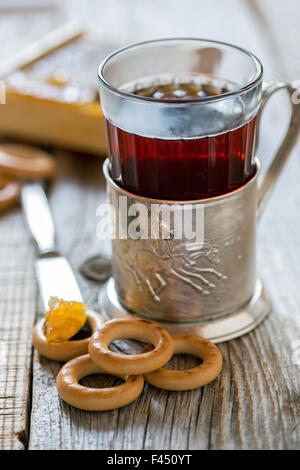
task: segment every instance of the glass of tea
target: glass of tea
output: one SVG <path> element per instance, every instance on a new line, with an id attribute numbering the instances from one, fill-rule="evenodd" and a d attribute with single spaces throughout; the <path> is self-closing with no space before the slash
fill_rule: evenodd
<path id="1" fill-rule="evenodd" d="M 118 50 L 106 58 L 99 68 L 100 96 L 102 109 L 104 113 L 111 175 L 114 181 L 123 188 L 138 195 L 155 199 L 172 200 L 197 200 L 216 196 L 230 192 L 246 183 L 253 176 L 255 169 L 254 160 L 257 119 L 261 99 L 262 81 L 262 64 L 252 53 L 238 47 L 221 42 L 196 39 L 164 39 L 140 43 Z"/>

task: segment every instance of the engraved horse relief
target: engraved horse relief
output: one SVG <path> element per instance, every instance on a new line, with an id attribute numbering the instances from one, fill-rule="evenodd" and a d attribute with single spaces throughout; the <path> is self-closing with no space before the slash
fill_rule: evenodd
<path id="1" fill-rule="evenodd" d="M 215 279 L 223 280 L 227 277 L 217 270 L 220 263 L 217 247 L 205 241 L 204 242 L 190 241 L 179 242 L 179 240 L 169 239 L 148 240 L 141 239 L 134 241 L 122 240 L 122 253 L 118 253 L 124 269 L 131 273 L 138 287 L 142 291 L 148 291 L 154 300 L 160 302 L 160 294 L 167 286 L 167 278 L 173 277 L 189 285 L 198 292 L 204 295 L 209 295 L 215 287 Z"/>

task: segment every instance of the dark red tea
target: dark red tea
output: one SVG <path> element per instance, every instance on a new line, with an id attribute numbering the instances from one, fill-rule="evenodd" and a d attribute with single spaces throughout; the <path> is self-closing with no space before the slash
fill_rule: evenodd
<path id="1" fill-rule="evenodd" d="M 107 120 L 106 124 L 112 175 L 113 179 L 124 188 L 131 192 L 144 196 L 157 199 L 182 200 L 190 200 L 211 197 L 226 193 L 239 187 L 249 180 L 253 173 L 253 155 L 255 143 L 256 118 L 239 128 L 219 135 L 193 139 L 171 140 L 144 137 L 127 132 L 116 127 Z M 227 89 L 219 89 L 208 84 L 195 87 L 190 85 L 164 85 L 136 91 L 137 94 L 157 99 L 172 99 L 185 100 L 224 93 Z"/>

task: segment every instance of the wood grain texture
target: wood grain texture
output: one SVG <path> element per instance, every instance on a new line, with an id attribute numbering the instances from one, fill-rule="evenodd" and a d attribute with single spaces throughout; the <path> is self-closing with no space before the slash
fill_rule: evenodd
<path id="1" fill-rule="evenodd" d="M 273 301 L 273 311 L 266 321 L 247 336 L 219 345 L 225 362 L 222 373 L 211 385 L 191 392 L 168 392 L 159 390 L 146 384 L 143 394 L 132 404 L 122 409 L 109 412 L 90 413 L 74 409 L 59 400 L 54 381 L 61 365 L 34 354 L 32 392 L 29 385 L 31 329 L 36 310 L 33 274 L 33 250 L 17 210 L 0 219 L 0 241 L 1 245 L 0 274 L 1 297 L 0 340 L 10 338 L 12 367 L 0 365 L 0 381 L 7 389 L 0 389 L 0 448 L 23 448 L 16 434 L 26 428 L 26 409 L 30 409 L 29 449 L 296 449 L 300 447 L 300 369 L 292 362 L 292 342 L 300 339 L 300 243 L 299 239 L 300 165 L 298 148 L 294 152 L 263 216 L 258 231 L 258 267 Z M 173 0 L 142 2 L 128 0 L 125 8 L 120 0 L 112 2 L 71 0 L 64 2 L 65 13 L 69 18 L 79 16 L 88 24 L 111 32 L 134 33 L 144 38 L 173 35 L 203 36 L 231 41 L 253 50 L 263 61 L 267 78 L 278 77 L 293 79 L 300 71 L 293 54 L 286 55 L 280 39 L 284 36 L 287 44 L 299 43 L 297 33 L 291 28 L 283 5 L 274 9 L 274 2 L 263 0 L 258 2 L 234 0 L 206 2 L 202 0 L 186 0 L 184 6 L 176 11 Z M 100 171 L 100 160 L 55 152 L 59 162 L 59 174 L 49 193 L 61 250 L 70 260 L 76 270 L 85 258 L 99 252 L 109 253 L 109 246 L 98 241 L 95 234 L 97 221 L 96 206 L 105 200 L 104 181 Z M 264 128 L 259 154 L 265 169 L 282 135 L 282 128 L 287 120 L 286 99 L 278 97 L 273 99 L 265 113 L 262 123 Z M 85 300 L 93 308 L 97 309 L 98 285 L 78 276 Z M 113 383 L 113 379 L 90 377 L 84 383 L 94 386 Z M 118 342 L 116 348 L 129 352 L 137 348 L 134 342 Z M 171 363 L 175 368 L 190 365 L 192 360 L 179 357 Z M 299 2 L 288 0 L 293 9 L 291 16 L 296 17 L 300 9 Z"/>
<path id="2" fill-rule="evenodd" d="M 27 232 L 25 228 L 21 211 L 17 208 L 6 214 L 0 214 L 0 449 L 25 449 L 28 444 L 28 429 L 29 425 L 28 416 L 31 400 L 32 347 L 31 336 L 37 309 L 37 295 L 34 274 L 34 250 Z M 50 30 L 56 25 L 57 19 L 56 15 L 46 15 L 40 12 L 32 14 L 24 11 L 20 14 L 11 12 L 7 14 L 1 13 L 0 18 L 0 60 L 7 58 L 21 48 L 38 38 L 42 32 L 46 32 Z M 5 104 L 0 106 L 5 109 Z"/>
<path id="3" fill-rule="evenodd" d="M 28 236 L 24 230 L 23 221 L 19 211 L 15 210 L 0 218 L 0 244 L 1 248 L 0 267 L 0 409 L 0 449 L 23 449 L 27 442 L 27 415 L 30 398 L 30 368 L 32 346 L 31 341 L 31 335 L 36 313 L 36 288 L 33 271 L 33 250 L 28 241 Z"/>
<path id="4" fill-rule="evenodd" d="M 299 162 L 293 157 L 263 218 L 259 231 L 259 247 L 258 256 L 259 266 L 272 297 L 275 308 L 269 318 L 251 334 L 220 346 L 224 359 L 222 375 L 212 384 L 201 390 L 182 393 L 160 391 L 146 384 L 144 392 L 133 404 L 114 412 L 94 413 L 82 412 L 66 405 L 58 397 L 55 385 L 55 379 L 60 366 L 56 363 L 35 356 L 33 400 L 30 441 L 30 449 L 142 449 L 250 449 L 257 448 L 261 449 L 298 448 L 300 443 L 299 398 L 299 372 L 292 362 L 291 341 L 300 339 L 299 314 L 300 299 L 297 293 L 297 273 L 299 274 L 299 244 L 296 230 L 288 233 L 288 226 L 294 223 L 297 210 L 297 199 L 292 191 L 285 190 L 291 182 L 296 189 L 299 176 Z M 82 255 L 93 239 L 95 227 L 93 212 L 98 202 L 103 196 L 102 191 L 85 180 L 86 165 L 96 171 L 99 162 L 85 164 L 79 161 L 69 160 L 59 166 L 70 165 L 69 171 L 65 166 L 64 174 L 80 175 L 73 187 L 72 197 L 77 208 L 64 209 L 60 207 L 59 218 L 67 217 L 67 223 L 70 236 L 62 235 L 65 230 L 60 223 L 59 233 L 65 250 L 76 266 Z M 98 286 L 81 280 L 84 293 L 92 307 L 97 308 Z M 51 194 L 57 201 L 68 200 L 65 186 L 64 179 Z M 82 210 L 83 221 L 79 221 L 75 214 Z M 265 141 L 262 152 L 269 150 L 270 143 Z M 76 231 L 72 223 L 76 224 L 76 219 L 80 228 Z M 85 201 L 85 212 L 81 207 L 81 201 Z M 122 350 L 126 349 L 126 343 L 121 343 Z M 55 199 L 52 206 L 55 213 Z M 178 365 L 184 366 L 184 359 Z M 128 353 L 133 349 L 127 346 Z M 92 380 L 90 384 L 100 383 Z"/>

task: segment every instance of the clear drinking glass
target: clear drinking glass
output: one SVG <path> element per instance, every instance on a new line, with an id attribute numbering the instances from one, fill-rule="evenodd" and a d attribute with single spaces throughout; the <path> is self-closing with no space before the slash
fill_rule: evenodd
<path id="1" fill-rule="evenodd" d="M 216 41 L 183 38 L 157 40 L 140 43 L 118 50 L 106 58 L 99 67 L 100 97 L 105 120 L 111 176 L 115 182 L 125 189 L 136 194 L 156 199 L 179 200 L 196 200 L 225 194 L 245 184 L 255 173 L 254 157 L 257 122 L 257 116 L 261 102 L 263 68 L 259 60 L 251 53 L 239 47 Z"/>

